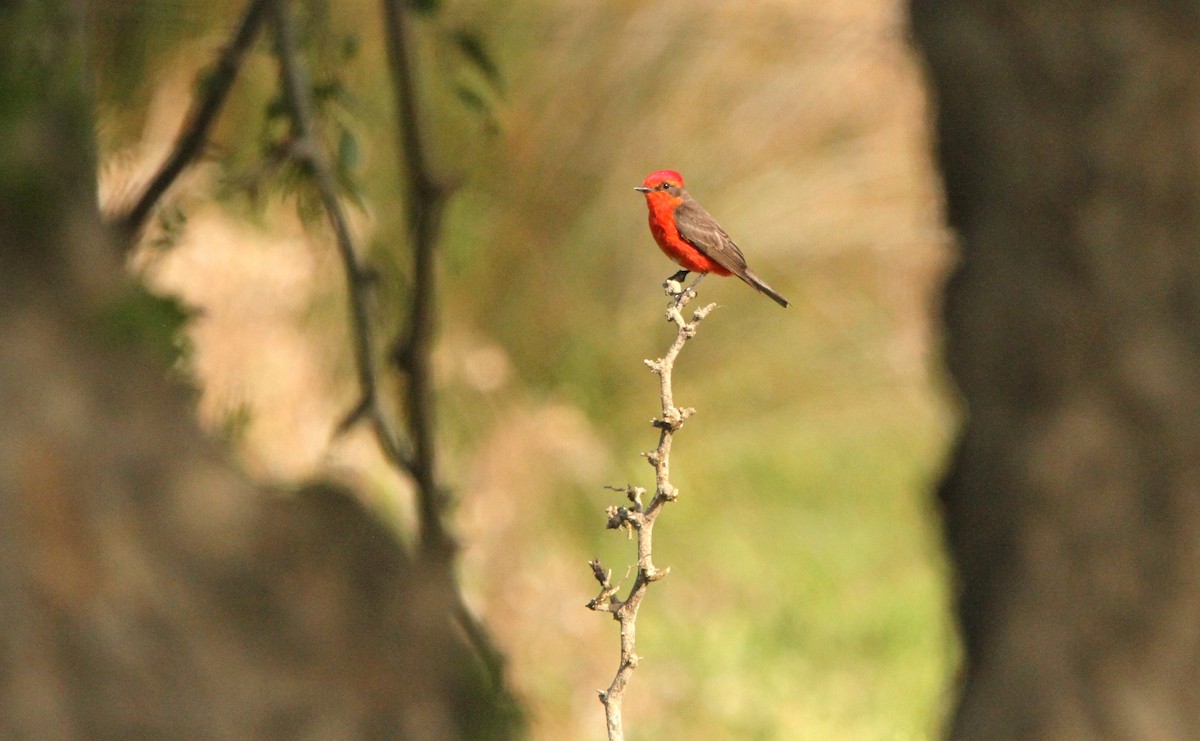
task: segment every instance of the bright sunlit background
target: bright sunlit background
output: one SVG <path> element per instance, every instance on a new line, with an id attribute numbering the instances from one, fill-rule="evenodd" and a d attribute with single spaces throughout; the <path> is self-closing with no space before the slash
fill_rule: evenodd
<path id="1" fill-rule="evenodd" d="M 672 337 L 660 284 L 675 269 L 650 240 L 638 184 L 652 169 L 679 169 L 694 196 L 737 238 L 755 271 L 794 303 L 785 311 L 734 279 L 705 281 L 700 300 L 719 303 L 675 368 L 676 401 L 699 411 L 676 438 L 672 476 L 682 494 L 656 528 L 656 562 L 672 573 L 650 591 L 638 622 L 640 663 L 627 696 L 625 719 L 632 739 L 924 739 L 936 735 L 958 659 L 932 490 L 955 420 L 936 357 L 936 293 L 948 262 L 917 62 L 907 46 L 902 2 L 801 0 L 733 4 L 709 0 L 445 2 L 417 24 L 425 122 L 435 167 L 459 187 L 444 227 L 438 354 L 443 474 L 456 487 L 464 589 L 509 656 L 511 679 L 529 711 L 534 739 L 603 739 L 603 712 L 596 695 L 617 670 L 617 623 L 583 607 L 597 590 L 586 561 L 597 556 L 621 578 L 635 551 L 623 535 L 604 530 L 603 509 L 620 501 L 604 484 L 652 486 L 651 468 L 638 455 L 656 443 L 657 385 L 641 359 L 660 355 Z M 191 324 L 189 368 L 201 388 L 200 413 L 215 433 L 231 439 L 252 474 L 283 485 L 326 474 L 350 480 L 401 532 L 412 519 L 408 488 L 387 471 L 362 430 L 334 441 L 331 429 L 354 401 L 342 278 L 327 229 L 301 220 L 288 194 L 268 190 L 253 204 L 240 186 L 255 176 L 276 74 L 264 40 L 235 87 L 207 161 L 183 178 L 149 241 L 137 264 L 156 288 L 181 295 L 201 312 Z M 97 14 L 102 201 L 113 209 L 147 178 L 170 147 L 202 70 L 228 35 L 243 3 L 143 0 Z M 362 194 L 355 234 L 382 274 L 385 336 L 403 291 L 405 257 L 393 119 L 375 1 L 305 3 L 323 31 L 308 38 L 317 80 L 338 80 L 346 92 L 324 111 L 354 140 L 346 155 Z M 495 81 L 448 39 L 463 29 L 477 34 L 500 75 Z"/>

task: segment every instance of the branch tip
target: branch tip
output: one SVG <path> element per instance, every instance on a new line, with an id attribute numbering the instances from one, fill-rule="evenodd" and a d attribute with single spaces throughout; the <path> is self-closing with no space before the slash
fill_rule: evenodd
<path id="1" fill-rule="evenodd" d="M 629 499 L 635 506 L 638 511 L 641 511 L 643 507 L 642 495 L 645 493 L 645 489 L 641 487 L 630 487 L 628 490 L 627 495 Z"/>
<path id="2" fill-rule="evenodd" d="M 609 584 L 611 577 L 611 570 L 605 570 L 598 559 L 593 559 L 589 561 L 589 566 L 592 568 L 593 574 L 597 580 L 602 586 L 606 586 Z"/>

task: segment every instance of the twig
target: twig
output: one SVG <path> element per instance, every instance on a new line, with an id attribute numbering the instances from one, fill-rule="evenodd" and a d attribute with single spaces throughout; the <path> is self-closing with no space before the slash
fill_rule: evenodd
<path id="1" fill-rule="evenodd" d="M 391 357 L 397 368 L 407 376 L 405 400 L 409 433 L 413 446 L 411 473 L 417 487 L 419 522 L 419 542 L 427 564 L 444 572 L 449 586 L 455 587 L 454 566 L 457 546 L 447 527 L 448 490 L 439 482 L 436 453 L 436 414 L 431 360 L 436 308 L 436 254 L 445 206 L 453 188 L 436 178 L 426 157 L 411 61 L 406 6 L 404 0 L 382 0 L 389 69 L 399 130 L 400 169 L 406 179 L 407 226 L 412 246 L 413 259 L 411 303 L 406 327 L 393 346 Z M 481 662 L 494 689 L 504 688 L 504 657 L 480 621 L 467 606 L 459 589 L 451 588 L 452 612 Z"/>
<path id="2" fill-rule="evenodd" d="M 202 152 L 210 132 L 237 77 L 247 52 L 252 45 L 263 22 L 265 11 L 271 0 L 250 0 L 239 24 L 228 44 L 222 50 L 215 68 L 206 81 L 203 97 L 194 101 L 184 129 L 180 133 L 173 149 L 129 211 L 117 219 L 117 226 L 127 238 L 122 241 L 125 250 L 133 248 L 137 236 L 157 203 L 187 166 Z"/>
<path id="3" fill-rule="evenodd" d="M 655 470 L 655 492 L 648 506 L 643 503 L 644 488 L 630 486 L 608 488 L 626 493 L 631 506 L 609 507 L 606 512 L 608 529 L 628 529 L 636 535 L 638 567 L 633 586 L 624 601 L 618 597 L 619 587 L 611 583 L 611 570 L 605 570 L 597 559 L 589 563 L 594 576 L 600 585 L 600 593 L 586 605 L 593 610 L 611 613 L 620 625 L 620 664 L 611 686 L 598 694 L 604 706 L 609 741 L 624 740 L 622 708 L 625 689 L 640 659 L 636 652 L 636 622 L 641 603 L 650 584 L 666 576 L 670 568 L 658 569 L 652 561 L 653 527 L 666 504 L 676 500 L 679 492 L 669 481 L 669 459 L 674 433 L 695 413 L 694 409 L 677 407 L 673 399 L 672 376 L 675 361 L 686 342 L 696 335 L 697 326 L 717 305 L 710 304 L 695 311 L 690 322 L 685 322 L 681 311 L 696 295 L 694 284 L 685 290 L 677 283 L 668 282 L 664 287 L 672 298 L 666 312 L 667 319 L 677 326 L 676 337 L 661 359 L 643 361 L 660 379 L 661 416 L 651 422 L 661 432 L 657 449 L 644 454 Z"/>
<path id="4" fill-rule="evenodd" d="M 408 227 L 413 255 L 412 296 L 407 326 L 392 352 L 393 361 L 407 376 L 406 410 L 410 437 L 413 445 L 413 476 L 417 484 L 421 545 L 426 554 L 447 562 L 453 559 L 454 542 L 445 524 L 446 494 L 437 477 L 435 437 L 436 426 L 431 364 L 436 292 L 436 272 L 435 255 L 445 204 L 450 192 L 432 174 L 425 156 L 415 92 L 415 78 L 411 69 L 404 0 L 383 0 L 385 30 L 396 114 L 399 125 L 401 168 L 406 179 Z"/>
<path id="5" fill-rule="evenodd" d="M 371 281 L 371 273 L 359 263 L 345 212 L 337 196 L 337 189 L 327 155 L 315 133 L 314 106 L 309 80 L 298 52 L 292 17 L 285 0 L 268 0 L 274 16 L 281 80 L 285 100 L 292 122 L 291 156 L 311 174 L 334 233 L 347 284 L 356 368 L 361 399 L 339 425 L 339 430 L 344 430 L 362 418 L 369 419 L 383 453 L 392 465 L 411 474 L 417 469 L 412 456 L 405 449 L 391 426 L 379 396 L 375 365 L 374 341 L 368 311 L 366 291 Z"/>

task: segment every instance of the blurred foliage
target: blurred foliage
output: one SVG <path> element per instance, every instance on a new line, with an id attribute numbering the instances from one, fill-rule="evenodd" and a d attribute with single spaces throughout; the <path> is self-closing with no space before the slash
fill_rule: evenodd
<path id="1" fill-rule="evenodd" d="M 933 292 L 945 258 L 934 187 L 924 149 L 924 103 L 904 41 L 900 3 L 799 0 L 750 6 L 697 3 L 422 2 L 414 0 L 417 71 L 432 165 L 456 190 L 445 218 L 437 363 L 447 475 L 459 488 L 465 583 L 507 652 L 539 738 L 602 738 L 602 711 L 593 691 L 610 680 L 617 658 L 615 625 L 583 609 L 594 588 L 584 563 L 595 555 L 618 572 L 632 552 L 627 541 L 603 529 L 604 484 L 646 483 L 657 387 L 640 360 L 660 354 L 670 338 L 659 283 L 675 269 L 650 241 L 637 185 L 651 169 L 682 170 L 691 190 L 739 241 L 755 270 L 795 303 L 785 312 L 733 280 L 706 280 L 700 298 L 720 305 L 677 365 L 676 398 L 700 411 L 678 437 L 672 468 L 684 494 L 659 524 L 658 560 L 673 572 L 647 599 L 626 716 L 631 738 L 900 739 L 933 737 L 957 656 L 947 608 L 948 588 L 929 493 L 953 419 L 929 362 Z M 182 264 L 174 287 L 198 302 L 233 301 L 237 309 L 210 321 L 203 376 L 213 419 L 232 419 L 253 460 L 292 458 L 310 444 L 312 467 L 329 463 L 328 429 L 352 396 L 340 279 L 324 227 L 296 230 L 295 209 L 306 212 L 302 173 L 287 173 L 270 41 L 262 40 L 241 74 L 206 161 L 169 199 L 157 237 L 179 246 L 157 260 Z M 321 105 L 319 123 L 346 199 L 358 206 L 356 231 L 379 276 L 376 306 L 384 341 L 400 320 L 408 265 L 394 116 L 376 2 L 301 2 L 305 50 Z M 96 12 L 103 166 L 113 199 L 168 147 L 187 100 L 243 5 L 225 0 L 195 7 L 172 0 L 138 0 Z M 365 491 L 403 522 L 406 491 L 377 468 L 353 458 Z M 258 387 L 252 383 L 258 365 L 272 369 Z"/>
<path id="2" fill-rule="evenodd" d="M 179 298 L 171 295 L 158 295 L 136 284 L 102 306 L 95 319 L 98 335 L 123 348 L 136 348 L 148 353 L 168 368 L 186 364 L 191 345 L 183 330 L 192 313 Z"/>

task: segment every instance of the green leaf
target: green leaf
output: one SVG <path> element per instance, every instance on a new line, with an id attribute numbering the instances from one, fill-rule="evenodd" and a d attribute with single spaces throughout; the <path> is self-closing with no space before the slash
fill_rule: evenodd
<path id="1" fill-rule="evenodd" d="M 169 205 L 160 209 L 157 216 L 157 221 L 160 232 L 150 243 L 156 249 L 165 250 L 175 246 L 181 240 L 186 229 L 187 221 L 187 215 L 178 205 Z"/>
<path id="2" fill-rule="evenodd" d="M 452 40 L 460 52 L 491 84 L 498 91 L 502 91 L 504 87 L 503 76 L 498 66 L 485 48 L 481 39 L 475 32 L 464 30 L 458 30 L 451 35 Z"/>
<path id="3" fill-rule="evenodd" d="M 289 113 L 288 107 L 282 95 L 277 95 L 269 100 L 264 110 L 264 118 L 269 121 L 288 117 Z"/>
<path id="4" fill-rule="evenodd" d="M 437 12 L 440 8 L 440 0 L 409 0 L 408 4 L 410 9 L 417 13 L 429 15 Z"/>
<path id="5" fill-rule="evenodd" d="M 456 85 L 454 89 L 456 95 L 466 107 L 478 113 L 486 115 L 490 115 L 491 111 L 491 107 L 484 97 L 475 91 L 463 85 Z"/>
<path id="6" fill-rule="evenodd" d="M 349 173 L 356 167 L 359 161 L 359 149 L 356 137 L 347 129 L 342 129 L 338 144 L 337 155 L 337 169 L 339 173 Z"/>
<path id="7" fill-rule="evenodd" d="M 354 170 L 360 160 L 360 151 L 357 139 L 349 129 L 342 128 L 339 139 L 337 150 L 337 156 L 333 173 L 339 187 L 339 195 L 347 200 L 360 210 L 365 210 L 365 199 L 357 181 L 354 176 Z"/>
<path id="8" fill-rule="evenodd" d="M 500 128 L 491 104 L 486 98 L 468 87 L 461 85 L 455 85 L 454 90 L 455 94 L 465 106 L 479 114 L 482 119 L 486 132 L 493 135 L 499 132 Z"/>
<path id="9" fill-rule="evenodd" d="M 312 89 L 314 101 L 318 106 L 323 103 L 329 100 L 333 100 L 340 101 L 346 98 L 347 94 L 345 87 L 339 79 L 332 79 L 321 83 L 315 84 Z"/>
<path id="10" fill-rule="evenodd" d="M 360 38 L 357 33 L 348 33 L 342 40 L 340 52 L 343 61 L 350 61 L 356 57 L 360 48 L 361 42 Z"/>

